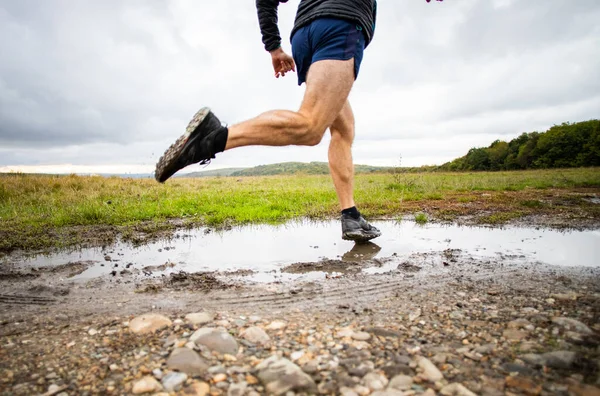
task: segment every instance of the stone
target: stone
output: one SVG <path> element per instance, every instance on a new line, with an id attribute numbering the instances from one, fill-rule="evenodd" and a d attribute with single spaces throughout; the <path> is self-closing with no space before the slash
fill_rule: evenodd
<path id="1" fill-rule="evenodd" d="M 357 393 L 361 396 L 366 396 L 370 394 L 371 392 L 367 387 L 360 385 L 358 385 L 354 387 L 355 392 Z"/>
<path id="2" fill-rule="evenodd" d="M 194 325 L 203 325 L 209 323 L 213 321 L 213 316 L 205 312 L 201 312 L 197 313 L 191 313 L 185 316 L 185 320 L 189 323 L 193 324 Z"/>
<path id="3" fill-rule="evenodd" d="M 371 396 L 404 396 L 404 392 L 393 389 L 388 389 L 384 390 L 376 391 L 372 393 L 371 392 Z"/>
<path id="4" fill-rule="evenodd" d="M 561 317 L 552 317 L 552 322 L 568 330 L 572 330 L 581 334 L 592 335 L 593 331 L 586 325 L 579 321 L 571 318 Z"/>
<path id="5" fill-rule="evenodd" d="M 339 390 L 339 394 L 342 396 L 358 396 L 358 393 L 356 392 L 351 388 L 345 387 L 341 387 Z"/>
<path id="6" fill-rule="evenodd" d="M 472 392 L 460 383 L 453 383 L 443 387 L 440 391 L 440 394 L 444 396 L 478 396 Z"/>
<path id="7" fill-rule="evenodd" d="M 231 384 L 228 390 L 227 396 L 242 396 L 245 394 L 248 384 L 244 381 L 240 382 Z"/>
<path id="8" fill-rule="evenodd" d="M 488 354 L 492 352 L 496 349 L 496 345 L 494 344 L 486 344 L 475 348 L 474 352 L 484 355 Z"/>
<path id="9" fill-rule="evenodd" d="M 405 375 L 398 375 L 394 377 L 393 377 L 391 381 L 389 383 L 388 387 L 391 388 L 402 391 L 407 390 L 408 390 L 412 387 L 413 381 L 412 377 Z"/>
<path id="10" fill-rule="evenodd" d="M 152 374 L 153 374 L 155 378 L 159 380 L 162 379 L 163 375 L 163 373 L 161 369 L 157 368 L 153 370 L 152 369 Z"/>
<path id="11" fill-rule="evenodd" d="M 520 318 L 512 321 L 508 323 L 507 327 L 510 329 L 522 329 L 532 324 L 528 321 L 528 320 Z"/>
<path id="12" fill-rule="evenodd" d="M 523 331 L 512 329 L 506 329 L 508 330 L 504 330 L 503 335 L 504 338 L 509 341 L 515 342 L 520 341 L 525 338 L 527 337 L 528 333 Z"/>
<path id="13" fill-rule="evenodd" d="M 250 327 L 241 333 L 241 337 L 252 343 L 259 345 L 267 345 L 270 341 L 270 337 L 263 329 L 259 327 L 254 326 Z"/>
<path id="14" fill-rule="evenodd" d="M 202 345 L 213 351 L 223 354 L 237 355 L 238 347 L 237 341 L 225 330 L 218 328 L 200 328 L 190 336 L 190 341 L 194 342 L 198 345 Z"/>
<path id="15" fill-rule="evenodd" d="M 204 374 L 207 370 L 209 366 L 205 360 L 194 351 L 186 347 L 184 348 L 175 348 L 167 361 L 167 367 L 172 370 L 183 372 L 191 376 L 198 376 Z"/>
<path id="16" fill-rule="evenodd" d="M 310 374 L 314 373 L 318 371 L 318 363 L 316 360 L 313 360 L 309 361 L 302 366 L 302 370 L 306 373 Z"/>
<path id="17" fill-rule="evenodd" d="M 370 372 L 363 377 L 364 385 L 368 387 L 372 391 L 382 390 L 386 387 L 388 383 L 388 379 L 384 376 L 378 373 L 374 372 Z"/>
<path id="18" fill-rule="evenodd" d="M 575 396 L 600 396 L 600 388 L 589 385 L 581 384 L 574 384 L 569 386 L 570 395 L 571 393 Z"/>
<path id="19" fill-rule="evenodd" d="M 551 294 L 551 296 L 550 297 L 556 300 L 563 301 L 572 301 L 577 300 L 578 296 L 576 293 L 571 292 L 569 293 Z"/>
<path id="20" fill-rule="evenodd" d="M 520 356 L 520 359 L 528 363 L 539 367 L 544 366 L 557 369 L 568 369 L 574 366 L 577 359 L 577 355 L 575 352 L 567 351 L 555 351 L 542 354 L 528 354 Z"/>
<path id="21" fill-rule="evenodd" d="M 423 375 L 431 382 L 441 381 L 444 377 L 438 368 L 428 359 L 422 356 L 418 361 L 418 365 L 423 371 Z"/>
<path id="22" fill-rule="evenodd" d="M 188 386 L 183 389 L 180 394 L 182 395 L 191 396 L 206 396 L 210 394 L 210 387 L 207 383 L 203 382 L 195 382 Z"/>
<path id="23" fill-rule="evenodd" d="M 515 373 L 516 373 L 527 376 L 532 376 L 536 373 L 535 372 L 534 370 L 528 367 L 524 366 L 514 363 L 504 363 L 501 368 L 508 374 Z"/>
<path id="24" fill-rule="evenodd" d="M 421 310 L 422 309 L 418 308 L 417 309 L 409 313 L 409 317 L 408 318 L 410 322 L 412 322 L 416 320 L 421 314 Z"/>
<path id="25" fill-rule="evenodd" d="M 266 327 L 269 330 L 280 330 L 285 328 L 286 326 L 287 328 L 287 323 L 283 321 L 277 320 L 276 320 L 272 322 Z"/>
<path id="26" fill-rule="evenodd" d="M 171 392 L 178 390 L 181 386 L 188 378 L 187 374 L 178 372 L 170 372 L 164 376 L 161 382 L 166 391 Z"/>
<path id="27" fill-rule="evenodd" d="M 146 376 L 135 382 L 132 388 L 132 394 L 139 394 L 155 392 L 161 391 L 163 388 L 157 380 L 151 376 Z"/>
<path id="28" fill-rule="evenodd" d="M 305 373 L 296 365 L 287 359 L 279 357 L 275 355 L 264 360 L 256 366 L 258 373 L 258 377 L 264 385 L 267 392 L 276 395 L 281 395 L 285 394 L 289 391 L 304 391 L 308 393 L 315 393 L 317 389 L 316 385 L 313 379 Z"/>
<path id="29" fill-rule="evenodd" d="M 222 382 L 226 380 L 227 379 L 227 375 L 224 373 L 218 373 L 220 374 L 216 374 L 212 379 L 213 382 L 216 383 Z"/>
<path id="30" fill-rule="evenodd" d="M 366 341 L 370 339 L 371 337 L 371 335 L 369 333 L 365 332 L 354 332 L 351 336 L 352 339 L 359 341 Z"/>
<path id="31" fill-rule="evenodd" d="M 148 314 L 144 314 L 135 318 L 129 322 L 129 329 L 132 333 L 137 334 L 144 334 L 151 333 L 155 331 L 172 325 L 172 321 L 163 315 L 150 313 Z"/>
<path id="32" fill-rule="evenodd" d="M 519 376 L 510 376 L 506 378 L 506 386 L 510 388 L 514 388 L 518 389 L 522 391 L 528 395 L 539 395 L 542 390 L 542 385 L 535 382 L 527 378 Z"/>
<path id="33" fill-rule="evenodd" d="M 354 333 L 354 331 L 350 328 L 343 328 L 336 332 L 335 338 L 341 338 L 352 337 L 352 336 Z"/>

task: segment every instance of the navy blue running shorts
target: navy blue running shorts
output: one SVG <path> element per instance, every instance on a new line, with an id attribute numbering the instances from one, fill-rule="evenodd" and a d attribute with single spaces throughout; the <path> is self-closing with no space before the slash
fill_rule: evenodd
<path id="1" fill-rule="evenodd" d="M 305 82 L 310 65 L 315 62 L 323 60 L 348 60 L 354 58 L 355 80 L 358 75 L 365 46 L 365 36 L 360 25 L 346 20 L 333 18 L 319 18 L 309 24 L 298 29 L 294 34 L 291 40 L 293 57 L 295 62 L 299 85 Z"/>

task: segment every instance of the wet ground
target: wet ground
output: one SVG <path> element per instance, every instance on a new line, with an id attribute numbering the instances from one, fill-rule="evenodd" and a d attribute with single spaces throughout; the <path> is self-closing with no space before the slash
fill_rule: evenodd
<path id="1" fill-rule="evenodd" d="M 118 324 L 144 312 L 159 312 L 176 319 L 195 311 L 209 312 L 234 335 L 242 335 L 250 316 L 260 315 L 265 323 L 281 319 L 301 333 L 281 334 L 276 349 L 289 358 L 295 348 L 292 338 L 310 329 L 320 335 L 349 325 L 358 330 L 381 326 L 399 337 L 393 344 L 361 345 L 371 355 L 359 358 L 388 365 L 389 361 L 372 359 L 381 349 L 400 348 L 413 359 L 443 353 L 462 356 L 465 347 L 494 343 L 499 351 L 483 365 L 487 376 L 501 382 L 482 380 L 467 363 L 436 363 L 448 380 L 453 379 L 482 394 L 531 394 L 589 394 L 570 392 L 570 386 L 600 385 L 599 335 L 600 327 L 600 229 L 594 228 L 578 231 L 516 226 L 495 228 L 385 221 L 375 222 L 384 235 L 368 244 L 358 245 L 341 240 L 338 221 L 326 222 L 298 222 L 280 226 L 251 226 L 219 231 L 205 228 L 177 233 L 174 238 L 136 247 L 126 243 L 40 256 L 16 252 L 0 260 L 0 372 L 0 388 L 5 394 L 46 392 L 50 383 L 67 386 L 67 394 L 85 393 L 73 374 L 58 375 L 63 381 L 31 379 L 20 368 L 25 360 L 45 354 L 60 363 L 61 352 L 35 340 L 48 335 L 56 345 L 76 339 L 78 345 L 87 345 L 90 328 L 117 328 L 105 341 L 122 331 Z M 581 362 L 563 369 L 531 369 L 518 356 L 521 342 L 535 342 L 534 352 L 574 350 Z M 94 381 L 87 394 L 130 392 L 133 378 L 140 378 L 148 367 L 165 367 L 164 355 L 142 365 L 123 378 L 106 375 Z M 573 317 L 590 327 L 584 338 L 553 328 L 552 317 Z M 311 374 L 318 386 L 332 385 L 321 393 L 339 393 L 342 385 L 329 368 Z M 511 373 L 498 367 L 512 363 L 528 377 L 524 386 L 502 379 Z M 257 351 L 251 348 L 238 356 L 240 366 L 253 356 L 265 357 L 274 350 Z M 212 394 L 226 393 L 227 387 L 218 387 L 211 373 L 198 377 L 210 384 Z M 444 383 L 413 386 L 414 394 L 442 390 Z M 407 372 L 418 385 L 421 368 L 409 367 Z M 368 381 L 360 376 L 347 383 L 358 389 Z M 522 326 L 535 329 L 522 334 L 504 331 Z M 328 354 L 333 353 L 332 339 L 323 338 Z M 183 333 L 176 327 L 160 337 Z M 97 363 L 93 360 L 83 365 L 91 370 Z M 258 385 L 251 389 L 263 394 L 265 388 Z M 123 346 L 115 349 L 116 356 L 123 356 Z M 146 349 L 131 339 L 132 347 Z M 105 356 L 100 342 L 98 356 Z M 546 384 L 537 390 L 536 380 Z M 36 358 L 42 370 L 46 370 L 44 363 Z M 480 362 L 467 356 L 465 362 Z M 232 375 L 227 384 L 238 381 Z M 452 370 L 467 370 L 459 375 Z"/>
<path id="2" fill-rule="evenodd" d="M 311 222 L 306 221 L 277 226 L 259 225 L 216 231 L 206 228 L 176 233 L 173 238 L 139 246 L 123 243 L 101 248 L 91 248 L 51 254 L 29 255 L 18 252 L 2 259 L 0 266 L 28 271 L 57 269 L 71 265 L 70 280 L 81 281 L 111 275 L 134 273 L 148 276 L 158 273 L 165 275 L 178 272 L 214 272 L 231 275 L 245 275 L 248 281 L 271 282 L 277 280 L 315 280 L 323 277 L 325 271 L 343 273 L 357 265 L 368 273 L 381 273 L 396 269 L 401 262 L 425 255 L 431 256 L 437 254 L 443 262 L 441 253 L 451 251 L 483 260 L 499 260 L 509 263 L 524 263 L 584 267 L 600 267 L 600 230 L 574 231 L 512 226 L 500 228 L 431 224 L 421 225 L 410 222 L 381 221 L 373 223 L 382 230 L 383 236 L 368 244 L 357 244 L 339 239 L 339 221 Z"/>

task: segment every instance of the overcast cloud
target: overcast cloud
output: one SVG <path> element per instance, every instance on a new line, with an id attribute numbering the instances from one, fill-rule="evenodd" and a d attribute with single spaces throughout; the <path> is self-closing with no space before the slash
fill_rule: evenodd
<path id="1" fill-rule="evenodd" d="M 268 54 L 263 49 L 253 0 L 0 0 L 0 170 L 19 169 L 24 170 L 114 172 L 150 172 L 166 147 L 181 134 L 190 118 L 200 106 L 210 106 L 223 122 L 232 124 L 274 108 L 297 109 L 305 88 L 297 86 L 295 75 L 274 79 Z M 600 118 L 600 3 L 596 0 L 450 0 L 427 3 L 423 0 L 380 0 L 376 34 L 365 54 L 361 71 L 350 98 L 357 119 L 357 138 L 354 148 L 355 163 L 382 165 L 405 165 L 440 164 L 461 155 L 474 146 L 487 145 L 496 139 L 510 139 L 523 132 L 542 131 L 555 124 Z M 209 169 L 290 161 L 326 161 L 327 138 L 318 147 L 252 148 L 237 149 L 218 156 Z M 289 39 L 298 0 L 280 5 L 280 24 L 285 50 L 290 51 Z"/>

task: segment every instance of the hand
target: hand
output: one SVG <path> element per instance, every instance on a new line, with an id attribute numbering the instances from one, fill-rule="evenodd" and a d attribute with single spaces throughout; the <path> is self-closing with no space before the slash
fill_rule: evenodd
<path id="1" fill-rule="evenodd" d="M 287 72 L 291 71 L 295 71 L 295 65 L 292 57 L 288 55 L 280 48 L 279 48 L 270 52 L 272 59 L 272 63 L 276 78 L 283 77 Z"/>

